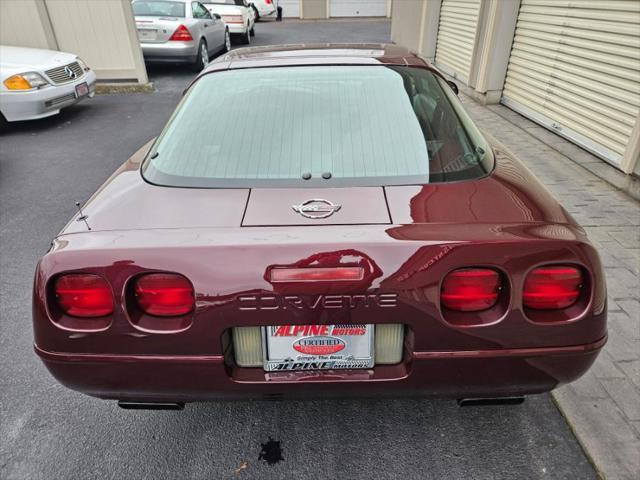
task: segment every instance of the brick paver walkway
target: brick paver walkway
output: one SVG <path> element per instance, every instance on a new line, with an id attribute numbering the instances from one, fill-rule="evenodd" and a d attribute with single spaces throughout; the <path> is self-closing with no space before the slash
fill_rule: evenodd
<path id="1" fill-rule="evenodd" d="M 602 162 L 595 157 L 501 105 L 483 106 L 461 94 L 466 109 L 479 125 L 518 155 L 552 192 L 582 226 L 599 250 L 606 273 L 608 290 L 609 340 L 592 369 L 580 380 L 556 390 L 553 394 L 561 410 L 574 430 L 576 435 L 602 475 L 609 479 L 640 479 L 640 284 L 639 280 L 640 256 L 640 205 L 634 200 L 574 162 L 570 156 L 581 162 Z"/>

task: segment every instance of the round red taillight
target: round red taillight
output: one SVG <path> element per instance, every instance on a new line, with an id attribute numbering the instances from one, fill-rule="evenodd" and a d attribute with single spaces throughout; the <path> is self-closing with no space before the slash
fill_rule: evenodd
<path id="1" fill-rule="evenodd" d="M 484 268 L 463 268 L 451 272 L 444 279 L 441 290 L 441 303 L 447 309 L 465 312 L 479 311 L 488 309 L 494 306 L 497 302 L 501 285 L 501 281 L 500 274 L 495 270 Z"/>
<path id="2" fill-rule="evenodd" d="M 109 315 L 113 313 L 113 297 L 111 289 L 107 281 L 99 275 L 78 273 L 59 276 L 55 282 L 54 290 L 56 301 L 59 306 L 65 314 L 76 317 L 101 317 Z"/>
<path id="3" fill-rule="evenodd" d="M 134 291 L 136 300 L 140 308 L 147 314 L 157 316 L 178 316 L 187 314 L 193 310 L 195 305 L 193 285 L 186 278 L 178 274 L 164 273 L 153 273 L 144 275 L 137 278 L 134 285 Z"/>
<path id="4" fill-rule="evenodd" d="M 583 286 L 583 277 L 582 272 L 578 267 L 563 265 L 551 265 L 534 269 L 527 275 L 524 286 L 523 293 L 523 303 L 526 308 L 545 310 L 564 309 L 574 304 L 579 297 Z"/>

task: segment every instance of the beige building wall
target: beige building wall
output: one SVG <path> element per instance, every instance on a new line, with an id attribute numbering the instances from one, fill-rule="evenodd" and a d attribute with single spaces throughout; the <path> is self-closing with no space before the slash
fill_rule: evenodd
<path id="1" fill-rule="evenodd" d="M 2 44 L 52 49 L 77 54 L 96 72 L 99 81 L 122 81 L 142 83 L 148 82 L 145 66 L 138 40 L 130 0 L 0 0 L 0 40 Z"/>
<path id="2" fill-rule="evenodd" d="M 418 53 L 432 62 L 435 57 L 438 24 L 441 4 L 441 0 L 394 0 L 391 5 L 391 15 L 392 21 L 391 38 L 394 43 L 405 46 Z"/>
<path id="3" fill-rule="evenodd" d="M 0 0 L 0 44 L 5 45 L 19 46 L 57 50 L 57 44 L 47 17 L 46 9 L 42 1 L 34 0 Z"/>
<path id="4" fill-rule="evenodd" d="M 129 0 L 95 0 L 87 1 L 67 0 L 45 0 L 59 49 L 63 51 L 71 51 L 81 56 L 96 72 L 99 79 L 111 80 L 146 81 L 146 71 L 137 36 L 133 14 Z"/>
<path id="5" fill-rule="evenodd" d="M 479 34 L 473 60 L 469 86 L 473 87 L 474 91 L 479 93 L 479 99 L 487 104 L 499 103 L 506 75 L 508 63 L 516 26 L 519 7 L 519 1 L 483 0 L 479 22 Z"/>
<path id="6" fill-rule="evenodd" d="M 416 51 L 420 50 L 420 42 L 422 31 L 422 11 L 424 7 L 424 0 L 396 0 L 392 2 L 391 13 L 392 20 L 391 35 L 391 40 L 395 43 Z"/>

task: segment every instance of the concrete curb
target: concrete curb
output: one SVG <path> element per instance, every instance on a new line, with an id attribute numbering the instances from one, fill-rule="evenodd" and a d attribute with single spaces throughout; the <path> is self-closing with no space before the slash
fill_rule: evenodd
<path id="1" fill-rule="evenodd" d="M 125 94 L 148 93 L 153 93 L 155 89 L 152 82 L 144 84 L 130 83 L 96 83 L 96 94 Z"/>
<path id="2" fill-rule="evenodd" d="M 605 476 L 599 468 L 584 442 L 581 438 L 577 431 L 575 426 L 568 416 L 568 412 L 565 411 L 562 407 L 561 401 L 556 397 L 556 392 L 555 390 L 551 392 L 551 397 L 552 401 L 566 422 L 581 448 L 585 456 L 594 469 L 596 473 L 598 480 L 605 480 Z"/>

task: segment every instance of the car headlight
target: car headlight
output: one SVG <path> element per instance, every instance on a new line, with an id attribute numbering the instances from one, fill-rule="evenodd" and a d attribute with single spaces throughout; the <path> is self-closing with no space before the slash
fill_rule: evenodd
<path id="1" fill-rule="evenodd" d="M 84 72 L 88 72 L 90 69 L 86 63 L 79 57 L 77 57 L 76 60 Z"/>
<path id="2" fill-rule="evenodd" d="M 14 75 L 3 81 L 4 85 L 10 90 L 28 90 L 45 86 L 49 84 L 42 76 L 34 72 L 25 73 Z"/>

